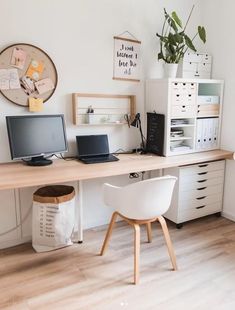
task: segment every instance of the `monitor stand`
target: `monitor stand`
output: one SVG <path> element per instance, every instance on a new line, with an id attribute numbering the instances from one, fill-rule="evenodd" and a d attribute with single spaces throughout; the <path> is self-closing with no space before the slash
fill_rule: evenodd
<path id="1" fill-rule="evenodd" d="M 52 160 L 46 158 L 42 156 L 38 156 L 36 157 L 32 157 L 31 160 L 27 161 L 25 161 L 26 164 L 30 166 L 44 166 L 49 165 L 53 163 Z"/>

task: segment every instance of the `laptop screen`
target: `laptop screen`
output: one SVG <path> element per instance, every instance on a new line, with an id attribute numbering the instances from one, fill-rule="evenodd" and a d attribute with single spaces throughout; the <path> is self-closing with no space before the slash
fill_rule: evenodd
<path id="1" fill-rule="evenodd" d="M 109 154 L 109 148 L 108 139 L 107 135 L 85 135 L 81 136 L 76 136 L 78 155 L 80 157 L 89 156 L 102 155 Z"/>

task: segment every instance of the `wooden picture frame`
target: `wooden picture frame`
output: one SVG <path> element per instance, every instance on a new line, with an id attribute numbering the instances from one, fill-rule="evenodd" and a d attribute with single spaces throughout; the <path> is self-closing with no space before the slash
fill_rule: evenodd
<path id="1" fill-rule="evenodd" d="M 50 79 L 51 84 L 53 85 L 53 89 L 51 89 L 42 94 L 38 93 L 37 89 L 31 93 L 27 93 L 22 86 L 17 89 L 0 89 L 0 92 L 6 99 L 15 104 L 26 107 L 29 106 L 29 97 L 37 98 L 41 98 L 45 103 L 52 96 L 56 89 L 58 80 L 58 76 L 56 68 L 54 63 L 48 54 L 40 48 L 30 44 L 24 43 L 18 43 L 9 46 L 4 49 L 0 52 L 0 69 L 17 69 L 18 75 L 20 79 L 26 75 L 33 60 L 35 60 L 43 65 L 43 70 L 40 75 L 39 81 L 46 79 Z M 21 67 L 17 64 L 12 64 L 13 55 L 14 49 L 22 50 L 25 52 L 26 56 L 25 60 Z M 37 83 L 37 80 L 33 81 Z"/>
<path id="2" fill-rule="evenodd" d="M 141 41 L 136 40 L 122 37 L 118 36 L 114 36 L 114 48 L 113 71 L 113 80 L 123 80 L 127 81 L 140 82 L 140 47 Z"/>

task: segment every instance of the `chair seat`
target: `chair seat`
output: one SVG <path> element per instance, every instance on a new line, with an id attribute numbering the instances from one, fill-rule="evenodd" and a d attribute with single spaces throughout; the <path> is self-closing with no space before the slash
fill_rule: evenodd
<path id="1" fill-rule="evenodd" d="M 104 198 L 104 202 L 109 206 L 113 207 L 115 211 L 112 216 L 106 235 L 101 251 L 100 255 L 104 254 L 107 248 L 113 229 L 117 217 L 119 216 L 130 225 L 134 228 L 134 282 L 136 285 L 139 281 L 139 264 L 140 242 L 140 225 L 145 224 L 147 228 L 148 242 L 151 242 L 152 238 L 151 229 L 151 223 L 157 222 L 158 220 L 162 228 L 169 254 L 173 268 L 173 270 L 177 270 L 176 258 L 174 252 L 169 233 L 166 222 L 162 214 L 166 212 L 169 208 L 175 182 L 177 178 L 170 176 L 155 178 L 138 182 L 121 188 L 108 184 L 104 184 L 103 190 Z"/>

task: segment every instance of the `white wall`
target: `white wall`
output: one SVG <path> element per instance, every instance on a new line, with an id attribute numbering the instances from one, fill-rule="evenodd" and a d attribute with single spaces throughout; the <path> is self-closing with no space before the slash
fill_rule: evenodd
<path id="1" fill-rule="evenodd" d="M 203 2 L 203 22 L 206 27 L 208 35 L 208 49 L 213 56 L 213 78 L 221 78 L 225 80 L 224 106 L 223 109 L 222 132 L 221 143 L 222 141 L 222 148 L 233 151 L 235 151 L 235 104 L 234 100 L 235 96 L 235 76 L 234 72 L 235 68 L 234 59 L 235 42 L 233 34 L 234 28 L 234 16 L 235 4 L 234 0 L 226 0 L 222 4 L 220 0 L 208 0 Z M 225 183 L 224 200 L 224 215 L 235 220 L 235 195 L 234 191 L 235 177 L 235 161 L 228 160 L 227 162 Z"/>
<path id="2" fill-rule="evenodd" d="M 119 148 L 129 149 L 137 146 L 140 141 L 139 132 L 135 128 L 129 129 L 125 127 L 106 127 L 80 128 L 72 125 L 71 93 L 77 92 L 125 94 L 135 94 L 137 98 L 137 111 L 144 115 L 144 80 L 148 78 L 161 77 L 162 71 L 161 64 L 157 64 L 158 41 L 156 37 L 156 32 L 160 32 L 163 20 L 163 6 L 169 11 L 176 10 L 185 22 L 193 3 L 197 3 L 191 20 L 189 30 L 201 23 L 200 1 L 190 0 L 147 0 L 52 0 L 42 0 L 38 1 L 26 0 L 0 0 L 0 23 L 1 35 L 0 50 L 11 44 L 22 42 L 33 44 L 43 49 L 50 55 L 57 67 L 59 78 L 58 86 L 54 95 L 45 105 L 44 113 L 65 113 L 70 150 L 70 154 L 75 154 L 75 135 L 83 133 L 109 133 L 111 152 Z M 113 36 L 120 34 L 127 30 L 141 41 L 142 58 L 141 83 L 112 81 L 113 55 Z M 98 225 L 107 222 L 110 213 L 102 207 L 100 199 L 100 185 L 104 180 L 85 182 L 85 227 Z M 0 95 L 0 162 L 10 161 L 10 157 L 5 124 L 5 115 L 26 114 L 28 109 L 14 105 Z M 30 203 L 33 188 L 20 190 L 20 198 L 21 213 L 25 214 Z M 14 238 L 27 237 L 30 233 L 30 218 Z M 1 199 L 1 217 L 3 221 L 6 211 L 4 207 L 4 200 Z M 114 180 L 119 183 L 128 182 L 127 175 Z M 12 220 L 17 221 L 16 215 L 12 211 Z M 7 221 L 9 228 L 13 222 Z M 6 240 L 2 237 L 2 242 Z"/>

